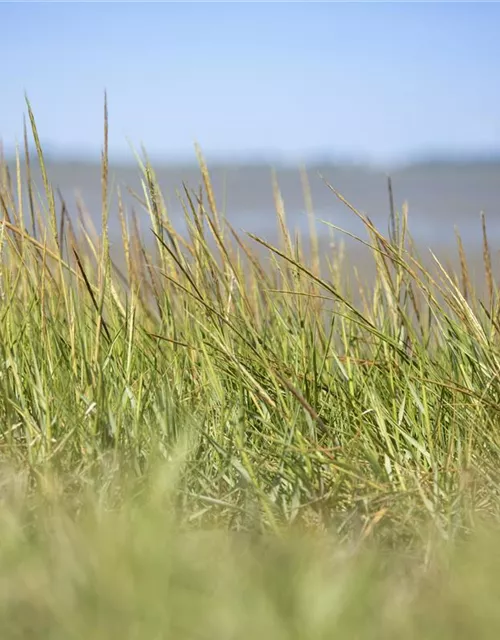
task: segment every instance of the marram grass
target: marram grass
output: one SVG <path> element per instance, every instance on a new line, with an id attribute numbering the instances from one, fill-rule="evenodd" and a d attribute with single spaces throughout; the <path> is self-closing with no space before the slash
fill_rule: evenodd
<path id="1" fill-rule="evenodd" d="M 291 235 L 277 181 L 273 181 L 280 242 L 237 233 L 217 208 L 208 169 L 198 149 L 202 189 L 181 193 L 188 233 L 176 232 L 148 159 L 138 159 L 143 191 L 135 196 L 138 208 L 150 218 L 151 237 L 142 240 L 135 215 L 110 186 L 107 151 L 107 112 L 102 161 L 102 233 L 95 233 L 85 216 L 70 220 L 50 181 L 31 108 L 27 106 L 38 157 L 30 157 L 28 134 L 12 172 L 3 161 L 0 170 L 0 435 L 2 474 L 0 517 L 0 626 L 3 638 L 303 638 L 498 637 L 496 528 L 498 524 L 500 380 L 499 302 L 484 220 L 484 287 L 474 288 L 462 243 L 458 236 L 459 273 L 450 272 L 435 256 L 433 268 L 424 267 L 407 231 L 407 212 L 391 213 L 391 231 L 388 237 L 325 183 L 365 225 L 367 239 L 356 240 L 371 252 L 375 276 L 369 284 L 352 272 L 339 247 L 324 256 L 317 236 L 305 171 L 302 176 L 311 233 L 304 238 Z M 118 204 L 122 241 L 120 264 L 110 249 L 108 218 L 111 198 Z M 44 189 L 39 193 L 30 173 L 38 161 Z"/>

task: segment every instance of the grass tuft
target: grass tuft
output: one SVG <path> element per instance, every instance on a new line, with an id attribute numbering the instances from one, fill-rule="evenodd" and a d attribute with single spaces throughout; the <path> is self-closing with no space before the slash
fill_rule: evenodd
<path id="1" fill-rule="evenodd" d="M 370 252 L 375 274 L 371 285 L 355 272 L 340 249 L 324 255 L 305 169 L 301 173 L 310 232 L 305 238 L 290 233 L 277 178 L 272 176 L 279 241 L 238 233 L 218 209 L 207 166 L 198 147 L 202 189 L 180 191 L 187 232 L 181 235 L 169 214 L 149 159 L 139 160 L 143 194 L 135 196 L 137 207 L 150 218 L 150 238 L 140 236 L 136 214 L 110 186 L 107 104 L 105 100 L 100 235 L 93 230 L 81 201 L 79 220 L 70 220 L 62 194 L 58 212 L 30 103 L 28 109 L 44 190 L 37 198 L 26 130 L 23 159 L 17 151 L 14 181 L 4 160 L 0 172 L 0 441 L 2 465 L 0 623 L 8 638 L 129 637 L 212 637 L 327 638 L 336 632 L 358 637 L 465 637 L 499 628 L 492 599 L 498 586 L 494 532 L 499 523 L 500 409 L 498 294 L 485 220 L 482 216 L 485 298 L 475 287 L 461 239 L 457 232 L 459 274 L 446 269 L 436 255 L 433 268 L 425 267 L 409 234 L 406 208 L 396 213 L 389 180 L 390 226 L 387 237 L 330 185 L 326 185 L 364 225 L 367 238 L 354 238 Z M 121 259 L 109 248 L 109 213 L 113 197 L 118 206 L 122 243 Z M 487 588 L 489 599 L 469 601 L 475 588 Z M 324 225 L 336 242 L 338 229 Z M 433 599 L 445 593 L 439 610 Z"/>

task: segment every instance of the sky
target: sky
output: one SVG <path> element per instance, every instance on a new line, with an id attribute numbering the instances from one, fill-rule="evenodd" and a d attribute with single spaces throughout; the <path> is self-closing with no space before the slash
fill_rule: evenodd
<path id="1" fill-rule="evenodd" d="M 0 92 L 0 138 L 8 153 L 22 140 L 23 115 L 26 111 L 25 92 L 33 107 L 41 139 L 49 152 L 66 157 L 99 158 L 103 133 L 103 95 L 107 91 L 110 122 L 110 148 L 112 159 L 133 159 L 131 145 L 137 148 L 143 143 L 152 159 L 193 160 L 195 140 L 209 158 L 243 158 L 270 157 L 274 159 L 347 158 L 377 162 L 391 162 L 432 154 L 500 154 L 500 85 L 498 73 L 500 58 L 500 3 L 310 3 L 188 3 L 35 3 L 0 3 L 0 58 L 3 62 Z"/>

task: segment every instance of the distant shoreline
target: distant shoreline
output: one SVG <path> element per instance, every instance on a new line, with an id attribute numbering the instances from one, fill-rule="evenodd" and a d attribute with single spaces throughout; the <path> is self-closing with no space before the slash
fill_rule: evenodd
<path id="1" fill-rule="evenodd" d="M 476 167 L 500 169 L 500 151 L 491 153 L 453 154 L 444 154 L 416 156 L 403 160 L 381 161 L 358 158 L 337 158 L 325 156 L 298 156 L 286 158 L 275 155 L 222 157 L 217 155 L 205 154 L 206 161 L 212 169 L 232 168 L 236 167 L 240 169 L 271 167 L 284 170 L 294 170 L 303 165 L 309 170 L 325 168 L 379 172 L 385 173 L 426 169 L 451 169 L 455 168 L 459 169 Z M 63 165 L 76 167 L 94 167 L 100 165 L 99 152 L 91 154 L 44 153 L 45 162 L 50 165 Z M 162 158 L 155 156 L 149 156 L 150 161 L 159 169 L 177 169 L 192 170 L 198 168 L 194 151 L 189 157 L 173 158 Z M 135 168 L 137 164 L 132 153 L 128 154 L 126 158 L 110 153 L 110 165 L 117 169 L 128 169 Z M 8 165 L 15 162 L 15 154 L 11 152 L 5 154 Z M 32 148 L 29 154 L 36 160 L 36 149 Z M 21 161 L 24 165 L 24 149 L 21 155 Z"/>

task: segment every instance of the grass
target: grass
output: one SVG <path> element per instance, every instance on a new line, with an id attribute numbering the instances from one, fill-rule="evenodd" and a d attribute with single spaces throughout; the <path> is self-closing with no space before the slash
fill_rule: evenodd
<path id="1" fill-rule="evenodd" d="M 102 170 L 102 221 L 100 234 L 93 230 L 82 206 L 80 220 L 70 220 L 50 181 L 30 104 L 27 108 L 38 157 L 30 157 L 27 132 L 13 172 L 2 162 L 0 172 L 0 430 L 1 462 L 0 624 L 3 638 L 216 638 L 447 637 L 498 637 L 498 575 L 500 360 L 498 293 L 484 219 L 484 284 L 480 294 L 473 284 L 460 236 L 458 274 L 444 268 L 436 257 L 432 270 L 424 266 L 407 231 L 407 212 L 391 212 L 391 231 L 387 237 L 328 184 L 324 186 L 364 223 L 367 238 L 356 239 L 372 252 L 374 286 L 353 271 L 338 248 L 323 256 L 314 221 L 305 172 L 302 177 L 311 231 L 307 238 L 291 236 L 277 182 L 274 187 L 280 241 L 275 247 L 265 239 L 237 233 L 217 208 L 208 169 L 198 149 L 203 188 L 181 192 L 188 235 L 175 231 L 146 155 L 137 159 L 144 192 L 134 195 L 140 215 L 150 215 L 151 238 L 141 238 L 135 212 L 125 210 L 120 193 L 111 190 L 108 164 L 106 108 Z M 110 198 L 118 202 L 123 245 L 120 267 L 110 249 L 108 226 Z M 35 162 L 40 164 L 43 186 L 40 194 L 30 175 Z"/>

